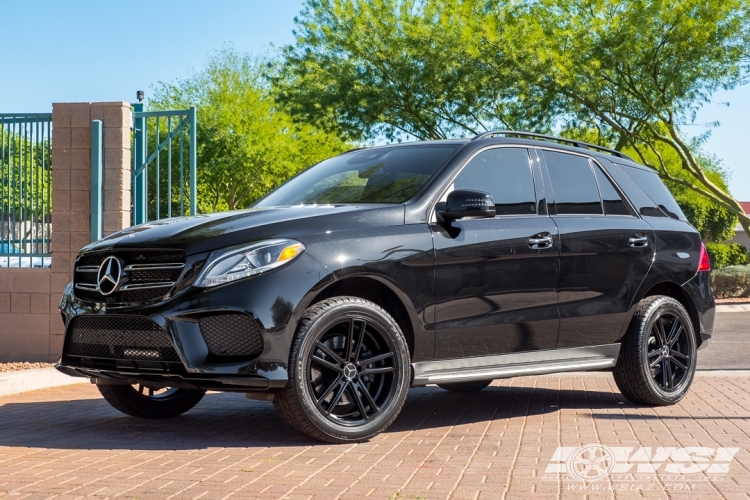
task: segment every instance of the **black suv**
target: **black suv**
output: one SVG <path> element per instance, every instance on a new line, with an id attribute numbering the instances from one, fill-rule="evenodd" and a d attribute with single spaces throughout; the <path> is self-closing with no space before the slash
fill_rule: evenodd
<path id="1" fill-rule="evenodd" d="M 427 141 L 353 150 L 310 167 L 246 210 L 161 220 L 128 228 L 84 248 L 76 259 L 74 277 L 60 303 L 67 334 L 58 370 L 71 375 L 90 377 L 110 404 L 128 415 L 150 418 L 174 417 L 194 407 L 208 390 L 243 392 L 251 398 L 271 400 L 285 422 L 307 436 L 329 442 L 363 441 L 386 429 L 399 414 L 409 387 L 433 384 L 450 391 L 481 391 L 492 379 L 567 371 L 611 370 L 623 395 L 636 404 L 671 405 L 686 395 L 696 370 L 696 350 L 711 337 L 715 310 L 709 279 L 710 264 L 701 240 L 655 172 L 616 151 L 564 139 L 517 132 L 490 132 L 468 140 Z"/>

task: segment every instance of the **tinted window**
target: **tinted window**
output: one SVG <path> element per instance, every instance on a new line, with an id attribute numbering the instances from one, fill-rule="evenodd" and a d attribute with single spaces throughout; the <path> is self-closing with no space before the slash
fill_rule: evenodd
<path id="1" fill-rule="evenodd" d="M 403 203 L 413 197 L 422 187 L 440 168 L 456 150 L 458 146 L 452 145 L 438 146 L 405 146 L 373 148 L 344 154 L 324 161 L 310 168 L 281 186 L 261 201 L 255 206 L 262 207 L 305 204 L 364 203 L 386 203 L 390 204 Z"/>
<path id="2" fill-rule="evenodd" d="M 536 202 L 532 174 L 527 150 L 518 148 L 495 148 L 480 153 L 470 161 L 457 177 L 454 182 L 454 189 L 468 189 L 489 192 L 493 197 L 495 203 L 497 215 L 527 215 L 536 213 Z"/>
<path id="3" fill-rule="evenodd" d="M 658 206 L 666 215 L 672 218 L 682 220 L 688 220 L 667 188 L 659 178 L 656 172 L 652 172 L 624 165 L 621 165 L 623 169 L 643 190 Z"/>
<path id="4" fill-rule="evenodd" d="M 586 157 L 555 152 L 543 151 L 544 158 L 547 165 L 551 180 L 557 214 L 602 214 L 602 208 L 596 181 L 589 161 Z"/>
<path id="5" fill-rule="evenodd" d="M 593 167 L 597 180 L 601 197 L 602 198 L 606 215 L 631 215 L 626 204 L 607 176 L 595 164 Z"/>

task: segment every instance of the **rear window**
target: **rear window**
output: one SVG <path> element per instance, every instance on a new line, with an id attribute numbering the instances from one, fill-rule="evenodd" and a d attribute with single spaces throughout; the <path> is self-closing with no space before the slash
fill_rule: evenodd
<path id="1" fill-rule="evenodd" d="M 666 215 L 674 219 L 686 221 L 688 220 L 672 195 L 656 173 L 625 165 L 618 164 L 641 188 L 658 206 Z"/>
<path id="2" fill-rule="evenodd" d="M 389 204 L 397 204 L 406 202 L 416 194 L 452 155 L 458 147 L 457 145 L 432 145 L 430 146 L 408 146 L 382 147 L 347 153 L 324 161 L 308 169 L 281 186 L 259 202 L 256 206 L 261 207 L 306 204 L 384 203 Z"/>

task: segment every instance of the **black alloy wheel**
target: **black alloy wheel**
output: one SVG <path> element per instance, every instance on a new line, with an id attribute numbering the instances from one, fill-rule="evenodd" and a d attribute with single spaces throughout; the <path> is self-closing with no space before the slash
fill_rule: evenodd
<path id="1" fill-rule="evenodd" d="M 438 387 L 445 390 L 453 392 L 470 393 L 482 391 L 491 384 L 492 380 L 487 380 L 481 381 L 471 381 L 447 383 L 437 384 Z"/>
<path id="2" fill-rule="evenodd" d="M 633 403 L 655 406 L 671 405 L 681 400 L 687 393 L 692 383 L 695 373 L 697 352 L 695 332 L 689 315 L 682 304 L 673 298 L 665 296 L 652 296 L 642 300 L 638 305 L 628 331 L 622 342 L 619 359 L 613 373 L 617 385 L 623 395 Z"/>
<path id="3" fill-rule="evenodd" d="M 691 357 L 689 345 L 685 337 L 687 331 L 678 316 L 666 313 L 655 319 L 653 323 L 648 340 L 646 344 L 647 353 L 646 357 L 654 380 L 664 391 L 671 392 L 677 391 L 691 373 L 690 369 L 694 361 Z"/>
<path id="4" fill-rule="evenodd" d="M 281 418 L 301 433 L 318 440 L 335 443 L 364 441 L 380 433 L 395 420 L 404 402 L 410 381 L 410 357 L 404 336 L 394 319 L 379 306 L 363 299 L 352 297 L 335 297 L 321 302 L 308 309 L 300 322 L 290 354 L 290 383 L 275 395 L 274 403 Z"/>
<path id="5" fill-rule="evenodd" d="M 366 317 L 352 315 L 339 321 L 317 339 L 313 353 L 308 359 L 307 367 L 309 380 L 308 387 L 319 409 L 328 418 L 337 423 L 350 426 L 357 426 L 375 417 L 394 395 L 394 355 L 392 343 L 388 337 L 376 324 L 368 323 Z"/>
<path id="6" fill-rule="evenodd" d="M 130 385 L 101 385 L 97 384 L 97 388 L 108 403 L 121 412 L 134 417 L 154 419 L 175 417 L 193 408 L 205 396 L 205 391 L 189 389 L 149 386 L 141 383 Z"/>

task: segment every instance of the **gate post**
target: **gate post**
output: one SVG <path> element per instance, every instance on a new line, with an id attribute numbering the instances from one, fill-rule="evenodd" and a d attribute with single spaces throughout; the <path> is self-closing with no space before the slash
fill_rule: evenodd
<path id="1" fill-rule="evenodd" d="M 134 119 L 134 157 L 133 174 L 135 175 L 134 186 L 134 199 L 133 203 L 134 217 L 134 224 L 139 224 L 147 222 L 148 199 L 146 199 L 147 181 L 147 169 L 144 168 L 140 173 L 135 174 L 146 161 L 147 136 L 146 125 L 146 118 L 140 117 Z M 135 103 L 133 106 L 134 112 L 143 112 L 143 103 Z"/>
<path id="2" fill-rule="evenodd" d="M 91 126 L 91 139 L 92 143 L 91 148 L 91 203 L 90 238 L 92 242 L 102 238 L 102 183 L 103 171 L 102 167 L 103 145 L 102 124 L 102 120 L 93 120 Z"/>
<path id="3" fill-rule="evenodd" d="M 197 124 L 196 107 L 191 105 L 190 110 L 190 146 L 189 151 L 190 189 L 190 215 L 194 216 L 197 215 L 197 173 L 196 169 L 197 157 Z"/>

